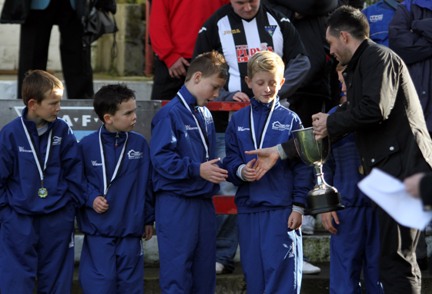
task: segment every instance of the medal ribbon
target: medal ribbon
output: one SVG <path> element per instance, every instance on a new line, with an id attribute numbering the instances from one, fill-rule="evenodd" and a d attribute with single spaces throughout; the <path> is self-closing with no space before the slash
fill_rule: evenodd
<path id="1" fill-rule="evenodd" d="M 200 124 L 195 116 L 194 116 L 192 111 L 182 95 L 181 94 L 179 91 L 177 94 L 184 105 L 190 112 L 198 128 L 198 129 L 202 143 L 205 149 L 206 155 L 206 159 L 208 162 L 209 158 L 209 155 L 208 146 L 202 129 Z M 205 120 L 204 118 L 204 122 L 205 124 Z"/>
<path id="2" fill-rule="evenodd" d="M 44 172 L 46 168 L 47 164 L 47 162 L 49 157 L 51 146 L 52 129 L 50 130 L 48 138 L 47 146 L 44 163 L 43 170 L 42 168 L 39 159 L 29 133 L 23 119 L 23 117 L 21 117 L 21 122 L 27 139 L 29 144 L 39 173 L 42 186 L 43 188 Z"/>
<path id="3" fill-rule="evenodd" d="M 257 143 L 255 132 L 254 122 L 252 106 L 251 104 L 250 108 L 250 122 L 252 139 L 255 149 L 262 149 L 260 148 L 262 148 L 266 132 L 269 124 L 275 107 L 276 101 L 276 99 L 274 100 L 269 113 L 266 120 L 265 125 L 260 136 L 260 141 L 259 148 L 258 148 Z"/>
<path id="4" fill-rule="evenodd" d="M 104 196 L 106 196 L 110 186 L 113 181 L 116 177 L 118 173 L 125 152 L 126 146 L 128 139 L 128 134 L 126 131 L 126 138 L 124 143 L 122 149 L 120 156 L 118 160 L 114 171 L 110 181 L 108 183 L 107 178 L 105 160 L 105 156 L 102 141 L 101 133 L 102 127 L 100 127 L 99 132 L 99 141 L 100 151 L 102 166 L 103 177 L 104 189 Z"/>

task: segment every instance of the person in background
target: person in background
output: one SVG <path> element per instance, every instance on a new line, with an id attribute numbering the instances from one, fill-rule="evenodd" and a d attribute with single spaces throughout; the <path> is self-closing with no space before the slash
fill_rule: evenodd
<path id="1" fill-rule="evenodd" d="M 223 56 L 215 51 L 211 51 L 198 56 L 190 64 L 186 77 L 185 84 L 171 101 L 157 112 L 152 121 L 152 138 L 150 144 L 150 151 L 153 168 L 153 182 L 155 197 L 155 212 L 160 262 L 160 288 L 163 293 L 194 293 L 203 294 L 214 293 L 216 278 L 215 266 L 216 260 L 216 217 L 212 198 L 219 189 L 219 183 L 226 180 L 228 172 L 219 166 L 220 158 L 216 157 L 215 131 L 211 113 L 205 106 L 217 97 L 228 76 L 228 67 Z"/>
<path id="2" fill-rule="evenodd" d="M 229 0 L 203 0 L 199 1 L 191 0 L 152 0 L 151 5 L 149 27 L 150 37 L 152 49 L 155 53 L 153 83 L 151 100 L 169 100 L 174 97 L 179 89 L 183 86 L 187 70 L 191 61 L 196 40 L 199 30 L 206 19 L 215 11 L 224 4 L 229 3 Z"/>
<path id="3" fill-rule="evenodd" d="M 361 11 L 366 15 L 370 28 L 370 38 L 375 42 L 384 46 L 389 47 L 389 41 L 388 37 L 389 31 L 389 24 L 392 19 L 395 12 L 398 6 L 400 1 L 392 0 L 381 0 L 368 6 Z"/>
<path id="4" fill-rule="evenodd" d="M 404 3 L 398 6 L 389 25 L 389 46 L 393 50 L 402 58 L 407 65 L 421 103 L 429 134 L 432 134 L 432 0 L 406 0 Z M 419 265 L 422 270 L 426 270 L 428 266 L 427 246 L 425 236 L 425 232 L 421 232 L 420 238 L 417 249 L 417 260 Z M 431 223 L 427 229 L 430 230 Z"/>
<path id="5" fill-rule="evenodd" d="M 22 85 L 25 74 L 28 70 L 38 69 L 43 70 L 47 69 L 49 45 L 52 27 L 57 24 L 60 32 L 60 52 L 63 76 L 66 84 L 67 97 L 70 99 L 85 99 L 92 98 L 94 93 L 93 86 L 93 73 L 91 65 L 91 53 L 90 49 L 83 46 L 83 26 L 81 20 L 81 15 L 77 11 L 77 7 L 82 4 L 85 0 L 31 0 L 31 8 L 23 24 L 21 23 L 19 55 L 17 97 L 22 99 Z"/>
<path id="6" fill-rule="evenodd" d="M 84 234 L 84 239 L 79 268 L 79 280 L 84 293 L 144 293 L 144 256 L 142 238 L 148 240 L 152 237 L 154 217 L 154 202 L 151 181 L 151 164 L 148 144 L 143 136 L 131 131 L 137 122 L 135 93 L 124 85 L 105 85 L 96 93 L 93 101 L 94 109 L 103 125 L 96 131 L 83 138 L 79 143 L 87 183 L 85 197 L 85 204 L 78 212 L 77 216 L 79 228 Z"/>
<path id="7" fill-rule="evenodd" d="M 84 188 L 83 168 L 76 138 L 67 123 L 57 117 L 64 89 L 61 81 L 52 75 L 42 70 L 36 70 L 27 72 L 22 88 L 24 108 L 21 116 L 13 120 L 2 128 L 0 134 L 0 293 L 7 293 L 45 293 L 71 293 L 74 269 L 74 224 L 76 208 L 84 203 Z"/>

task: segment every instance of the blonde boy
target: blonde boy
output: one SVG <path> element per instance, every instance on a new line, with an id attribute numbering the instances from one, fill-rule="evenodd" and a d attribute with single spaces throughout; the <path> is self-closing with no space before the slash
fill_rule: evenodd
<path id="1" fill-rule="evenodd" d="M 280 104 L 277 94 L 284 82 L 284 63 L 278 55 L 269 51 L 257 52 L 248 62 L 248 75 L 245 80 L 254 93 L 251 105 L 236 112 L 229 123 L 226 134 L 226 150 L 227 156 L 224 160 L 224 165 L 229 173 L 228 180 L 239 187 L 235 198 L 238 210 L 239 241 L 241 253 L 241 262 L 245 276 L 248 293 L 300 293 L 302 264 L 302 244 L 300 228 L 307 193 L 312 185 L 312 174 L 310 169 L 297 159 L 281 163 L 280 159 L 273 168 L 258 181 L 254 164 L 256 160 L 254 156 L 245 154 L 245 150 L 253 150 L 275 145 L 290 139 L 292 131 L 301 128 L 301 121 L 297 115 Z"/>

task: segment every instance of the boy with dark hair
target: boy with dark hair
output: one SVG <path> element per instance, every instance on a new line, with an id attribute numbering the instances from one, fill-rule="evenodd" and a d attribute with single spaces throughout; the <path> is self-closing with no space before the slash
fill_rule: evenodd
<path id="1" fill-rule="evenodd" d="M 74 228 L 75 208 L 83 203 L 82 194 L 82 168 L 76 139 L 67 123 L 57 118 L 63 93 L 63 85 L 56 77 L 42 70 L 34 70 L 27 73 L 23 82 L 22 95 L 25 106 L 22 115 L 4 126 L 0 133 L 0 293 L 32 293 L 37 278 L 37 293 L 71 293 L 74 265 Z"/>
<path id="2" fill-rule="evenodd" d="M 248 293 L 300 293 L 303 256 L 301 227 L 307 193 L 313 185 L 312 169 L 298 159 L 282 162 L 280 159 L 270 173 L 257 181 L 254 165 L 256 157 L 245 154 L 245 150 L 252 150 L 281 143 L 292 137 L 292 132 L 303 127 L 298 115 L 280 104 L 278 93 L 284 82 L 284 64 L 280 56 L 270 51 L 262 51 L 255 54 L 248 61 L 246 82 L 254 94 L 250 105 L 234 113 L 228 125 L 225 142 L 227 155 L 223 161 L 229 173 L 229 180 L 238 187 L 235 199 L 238 210 L 238 226 L 242 268 L 245 275 Z"/>
<path id="3" fill-rule="evenodd" d="M 162 293 L 215 293 L 215 261 L 216 223 L 215 211 L 211 198 L 219 189 L 219 183 L 226 179 L 228 172 L 218 166 L 220 159 L 215 157 L 216 152 L 214 123 L 209 110 L 203 106 L 217 97 L 227 78 L 227 65 L 222 55 L 214 51 L 197 56 L 190 64 L 184 85 L 173 99 L 156 114 L 152 122 L 151 157 L 154 170 L 153 176 L 156 205 L 156 226 L 160 258 L 160 285 Z"/>
<path id="4" fill-rule="evenodd" d="M 79 273 L 80 282 L 84 293 L 144 293 L 143 279 L 144 271 L 144 265 L 142 237 L 148 240 L 152 237 L 154 216 L 151 180 L 151 166 L 149 156 L 149 147 L 144 137 L 132 131 L 136 123 L 136 104 L 134 92 L 123 85 L 108 85 L 103 87 L 94 95 L 94 109 L 103 124 L 98 130 L 82 139 L 79 144 L 83 161 L 85 174 L 87 181 L 87 190 L 85 194 L 85 205 L 78 214 L 78 220 L 80 228 L 85 235 L 81 257 Z"/>

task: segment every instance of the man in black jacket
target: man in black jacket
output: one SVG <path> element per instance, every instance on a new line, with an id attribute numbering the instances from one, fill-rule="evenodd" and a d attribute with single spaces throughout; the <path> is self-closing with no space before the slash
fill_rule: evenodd
<path id="1" fill-rule="evenodd" d="M 347 86 L 347 110 L 331 114 L 319 113 L 312 116 L 315 137 L 319 140 L 328 136 L 332 141 L 353 131 L 356 135 L 356 144 L 360 154 L 364 170 L 367 174 L 374 168 L 378 168 L 402 180 L 408 176 L 418 172 L 430 172 L 432 164 L 432 141 L 428 132 L 419 100 L 415 88 L 405 64 L 392 50 L 371 42 L 368 35 L 369 27 L 366 18 L 360 11 L 348 6 L 341 6 L 329 17 L 326 38 L 330 45 L 330 53 L 334 55 L 341 64 L 347 65 L 344 75 Z M 381 240 L 380 276 L 385 293 L 420 293 L 421 288 L 420 271 L 416 261 L 415 251 L 420 231 L 400 225 L 381 208 L 377 207 Z M 258 174 L 264 174 L 272 165 L 273 161 L 279 157 L 278 152 L 293 156 L 292 146 L 288 141 L 285 145 L 285 153 L 280 146 L 251 152 L 259 155 L 257 166 Z"/>
<path id="2" fill-rule="evenodd" d="M 420 171 L 430 171 L 432 162 L 432 143 L 426 125 L 418 97 L 406 66 L 396 54 L 386 48 L 378 46 L 368 39 L 368 22 L 359 12 L 347 7 L 341 7 L 329 19 L 326 37 L 330 45 L 330 52 L 343 64 L 348 65 L 344 75 L 347 86 L 348 110 L 330 115 L 319 113 L 312 117 L 314 130 L 317 140 L 326 136 L 336 138 L 352 131 L 356 132 L 357 144 L 365 171 L 369 173 L 372 168 L 378 168 L 401 179 Z M 420 293 L 421 286 L 420 273 L 416 260 L 415 251 L 420 231 L 400 225 L 378 206 L 377 211 L 380 225 L 381 245 L 380 273 L 385 293 Z"/>

